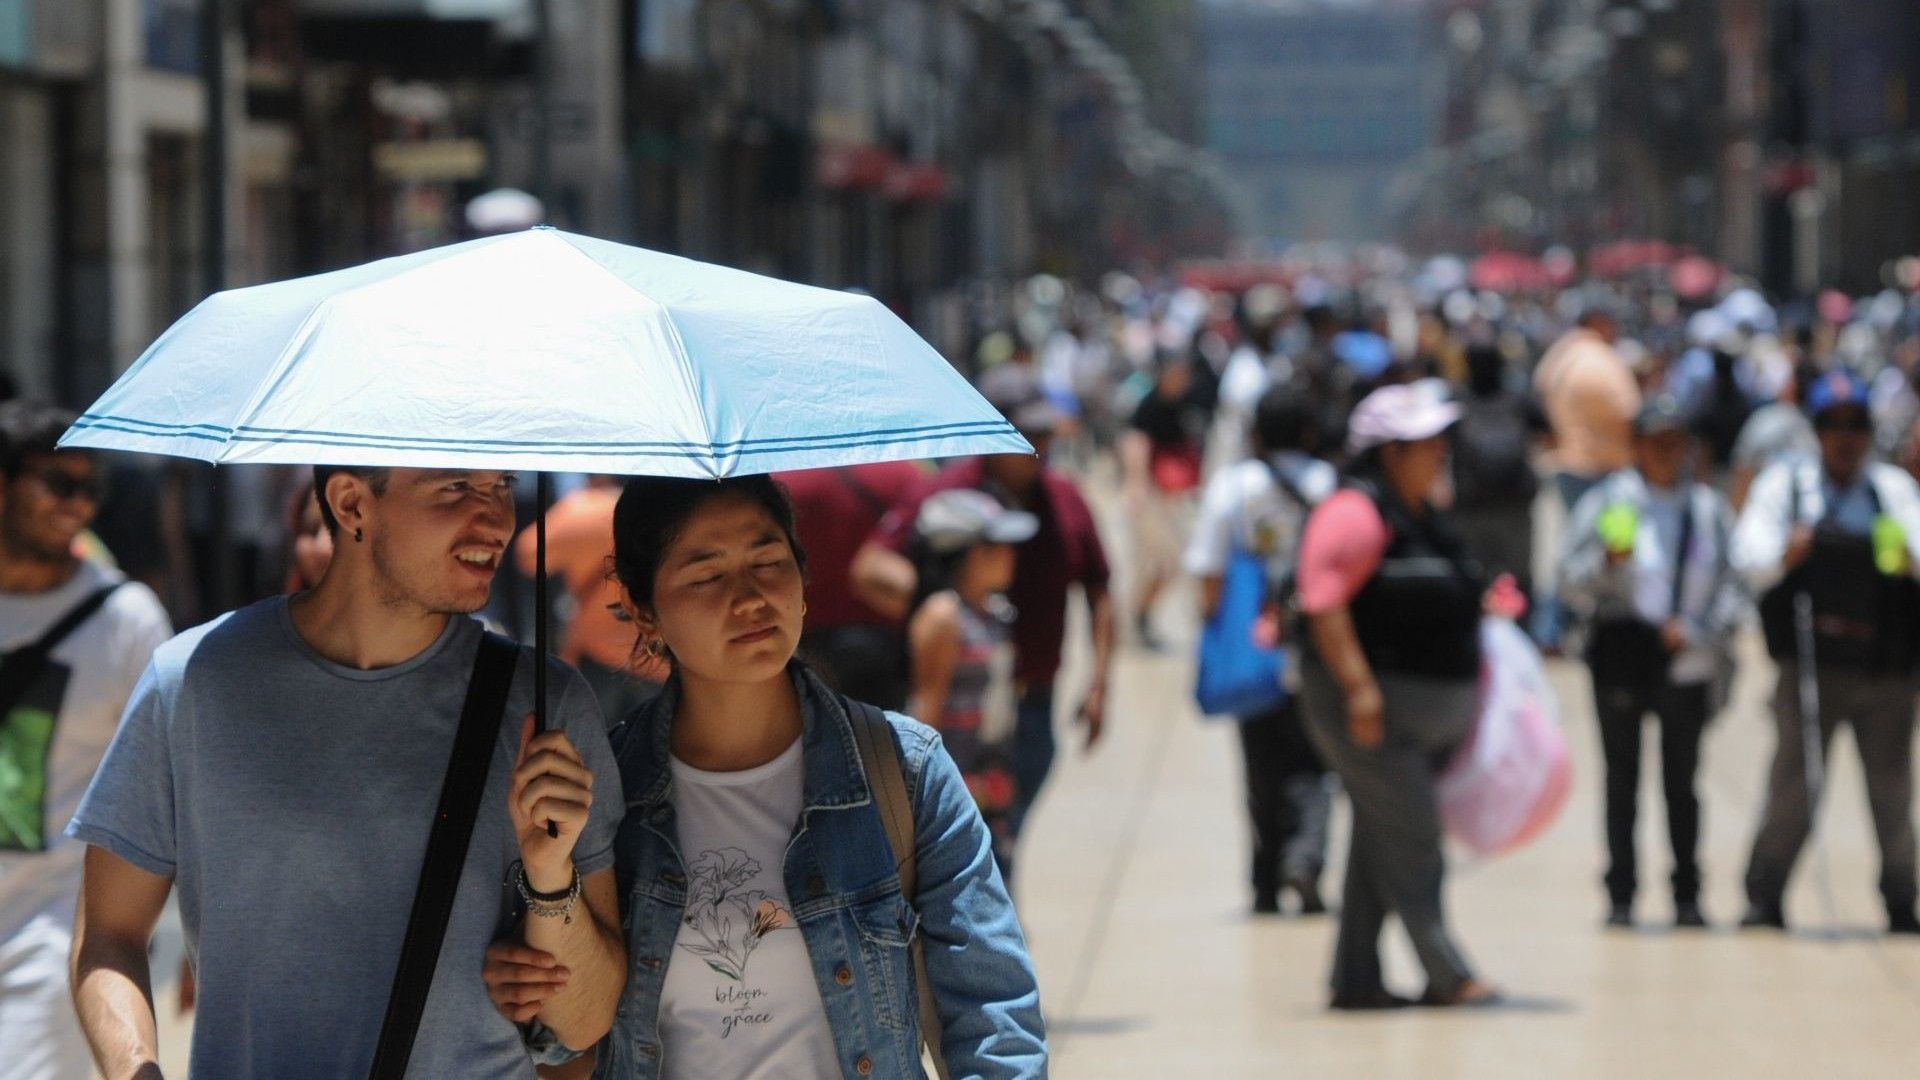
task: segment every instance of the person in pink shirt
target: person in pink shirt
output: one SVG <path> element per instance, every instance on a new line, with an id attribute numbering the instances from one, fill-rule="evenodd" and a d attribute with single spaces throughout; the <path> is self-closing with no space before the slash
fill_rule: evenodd
<path id="1" fill-rule="evenodd" d="M 1445 924 L 1441 899 L 1445 867 L 1436 792 L 1437 775 L 1471 733 L 1477 706 L 1484 576 L 1449 521 L 1430 501 L 1448 469 L 1446 433 L 1462 412 L 1433 380 L 1378 389 L 1357 404 L 1349 424 L 1349 449 L 1355 458 L 1347 486 L 1319 504 L 1305 526 L 1297 573 L 1297 605 L 1305 618 L 1301 676 L 1309 735 L 1324 760 L 1341 774 L 1354 814 L 1329 1004 L 1336 1009 L 1381 1009 L 1414 1003 L 1385 987 L 1379 955 L 1379 937 L 1389 914 L 1399 917 L 1428 976 L 1424 1005 L 1484 1005 L 1499 1000 L 1497 990 L 1475 977 Z"/>

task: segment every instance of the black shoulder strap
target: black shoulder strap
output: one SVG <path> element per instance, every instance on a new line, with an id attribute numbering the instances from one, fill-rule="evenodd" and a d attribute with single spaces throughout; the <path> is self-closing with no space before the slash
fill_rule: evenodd
<path id="1" fill-rule="evenodd" d="M 1269 458 L 1264 461 L 1277 488 L 1288 498 L 1298 505 L 1303 512 L 1311 512 L 1317 504 L 1305 495 L 1295 483 L 1286 476 L 1284 472 L 1274 460 Z"/>
<path id="2" fill-rule="evenodd" d="M 10 711 L 15 701 L 38 677 L 53 650 L 98 611 L 124 581 L 99 587 L 66 613 L 36 640 L 10 652 L 0 659 L 0 720 Z"/>
<path id="3" fill-rule="evenodd" d="M 1697 506 L 1696 492 L 1691 484 L 1683 487 L 1682 514 L 1673 574 L 1670 618 L 1683 618 L 1684 589 L 1688 565 L 1688 555 L 1694 531 Z"/>
<path id="4" fill-rule="evenodd" d="M 881 710 L 870 704 L 841 697 L 853 729 L 862 764 L 898 870 L 903 896 L 917 908 L 917 844 L 912 809 L 898 752 L 890 726 Z M 923 935 L 916 935 L 910 948 L 915 976 L 922 1041 L 940 1080 L 949 1080 L 942 1048 L 942 1027 L 925 965 Z"/>
<path id="5" fill-rule="evenodd" d="M 124 582 L 115 582 L 96 589 L 47 630 L 44 634 L 27 648 L 43 654 L 49 653 L 97 612 Z"/>
<path id="6" fill-rule="evenodd" d="M 490 768 L 519 648 L 504 637 L 489 633 L 482 636 L 431 830 L 370 1076 L 375 1080 L 397 1080 L 404 1076 L 437 964 Z"/>

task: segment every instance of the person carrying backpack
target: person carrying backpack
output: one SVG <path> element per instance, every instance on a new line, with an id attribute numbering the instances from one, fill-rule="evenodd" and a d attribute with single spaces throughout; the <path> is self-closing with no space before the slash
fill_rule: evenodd
<path id="1" fill-rule="evenodd" d="M 1510 388 L 1506 379 L 1506 360 L 1495 344 L 1482 343 L 1469 346 L 1466 352 L 1468 376 L 1461 417 L 1452 432 L 1454 515 L 1457 528 L 1491 573 L 1509 573 L 1530 597 L 1534 538 L 1532 505 L 1540 485 L 1530 455 L 1546 429 L 1544 416 L 1525 394 Z"/>
<path id="2" fill-rule="evenodd" d="M 116 571 L 76 555 L 76 541 L 96 515 L 107 470 L 92 453 L 54 448 L 74 416 L 49 406 L 17 400 L 0 406 L 0 1046 L 7 1050 L 6 1076 L 32 1080 L 91 1075 L 91 1059 L 71 1004 L 67 962 L 86 848 L 62 834 L 152 653 L 171 634 L 167 616 L 153 592 Z"/>
<path id="3" fill-rule="evenodd" d="M 628 1080 L 712 1077 L 905 1078 L 919 1077 L 923 1042 L 942 1076 L 1008 1080 L 1045 1077 L 1048 1064 L 1039 990 L 1016 913 L 993 856 L 992 835 L 956 762 L 929 726 L 841 696 L 794 658 L 805 611 L 805 551 L 796 544 L 791 504 L 774 480 L 749 475 L 715 481 L 642 477 L 629 479 L 615 513 L 615 570 L 645 653 L 666 659 L 674 671 L 662 694 L 614 735 L 615 753 L 627 811 L 614 843 L 627 965 L 623 980 L 589 982 L 581 972 L 556 973 L 552 954 L 531 942 L 495 944 L 483 975 L 498 1010 L 517 1023 L 532 1020 L 561 992 L 589 993 L 616 1015 L 611 1035 L 597 1045 L 597 1075 Z M 570 1055 L 536 1026 L 528 1043 L 547 1064 Z"/>
<path id="4" fill-rule="evenodd" d="M 1319 434 L 1314 402 L 1298 390 L 1285 384 L 1267 389 L 1256 405 L 1251 440 L 1253 456 L 1215 473 L 1206 490 L 1193 536 L 1184 554 L 1183 568 L 1200 582 L 1203 620 L 1216 617 L 1230 563 L 1237 553 L 1255 554 L 1266 564 L 1265 581 L 1291 578 L 1305 522 L 1314 505 L 1335 491 L 1339 478 L 1332 467 L 1310 455 Z M 1329 773 L 1307 737 L 1296 697 L 1277 689 L 1269 703 L 1238 718 L 1252 840 L 1253 911 L 1257 914 L 1278 914 L 1282 888 L 1297 894 L 1300 914 L 1319 914 L 1326 910 L 1318 886 L 1326 855 L 1331 792 Z"/>

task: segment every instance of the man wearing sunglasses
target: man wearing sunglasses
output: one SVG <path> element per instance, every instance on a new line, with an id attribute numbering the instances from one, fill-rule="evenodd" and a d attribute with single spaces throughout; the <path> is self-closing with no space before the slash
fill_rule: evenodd
<path id="1" fill-rule="evenodd" d="M 126 703 L 152 652 L 170 633 L 168 617 L 150 590 L 77 553 L 76 544 L 98 510 L 103 472 L 91 453 L 54 449 L 73 416 L 45 405 L 16 401 L 0 405 L 0 1047 L 7 1048 L 9 1076 L 53 1078 L 88 1075 L 92 1064 L 69 1002 L 67 960 L 85 846 L 62 835 L 108 744 Z"/>
<path id="2" fill-rule="evenodd" d="M 1773 701 L 1778 739 L 1765 808 L 1745 879 L 1749 906 L 1743 927 L 1784 929 L 1783 898 L 1791 870 L 1809 833 L 1829 742 L 1840 721 L 1851 724 L 1864 767 L 1869 803 L 1881 854 L 1881 887 L 1891 933 L 1918 934 L 1912 755 L 1920 633 L 1920 487 L 1899 467 L 1872 460 L 1872 427 L 1866 385 L 1843 369 L 1819 376 L 1804 399 L 1820 446 L 1817 458 L 1796 457 L 1770 465 L 1755 481 L 1733 536 L 1731 559 L 1757 593 L 1769 652 L 1781 670 Z M 1809 770 L 1808 743 L 1817 732 L 1820 764 Z"/>

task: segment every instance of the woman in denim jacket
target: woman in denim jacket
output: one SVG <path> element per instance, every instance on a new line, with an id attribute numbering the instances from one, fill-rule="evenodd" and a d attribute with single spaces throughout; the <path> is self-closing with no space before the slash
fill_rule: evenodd
<path id="1" fill-rule="evenodd" d="M 909 944 L 918 933 L 940 1021 L 942 1057 L 953 1077 L 1044 1077 L 1048 1063 L 1036 981 L 1012 903 L 994 863 L 990 834 L 936 732 L 912 719 L 887 713 L 911 802 L 918 862 L 917 896 L 905 897 L 843 699 L 792 658 L 802 625 L 804 564 L 783 490 L 757 475 L 716 482 L 636 477 L 628 482 L 615 512 L 615 566 L 644 653 L 669 659 L 675 672 L 662 696 L 632 716 L 614 738 L 628 807 L 614 848 L 630 967 L 612 1032 L 597 1048 L 600 1077 L 920 1077 L 918 993 Z M 490 952 L 486 976 L 502 1013 L 531 1027 L 530 1045 L 545 1062 L 566 1058 L 537 1024 L 541 1004 L 570 975 L 523 945 L 500 945 Z"/>

